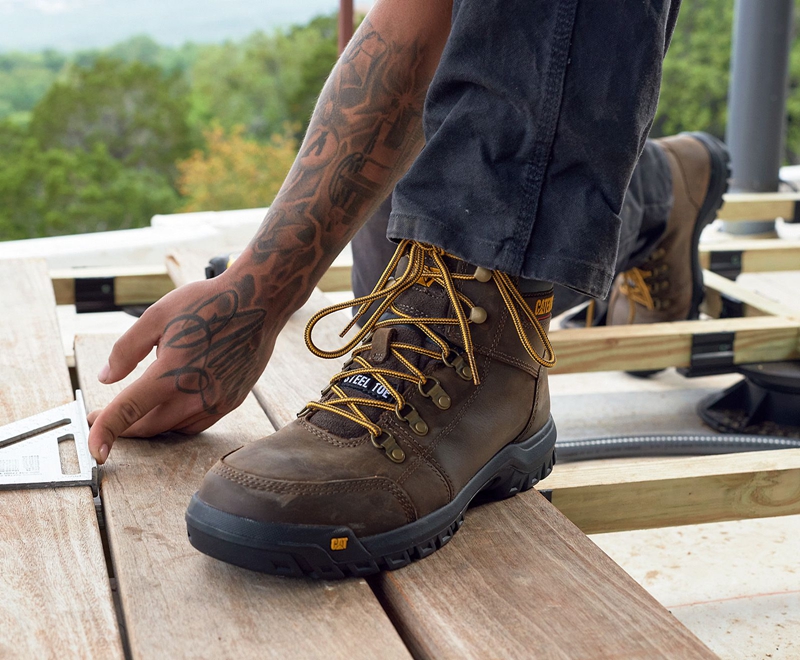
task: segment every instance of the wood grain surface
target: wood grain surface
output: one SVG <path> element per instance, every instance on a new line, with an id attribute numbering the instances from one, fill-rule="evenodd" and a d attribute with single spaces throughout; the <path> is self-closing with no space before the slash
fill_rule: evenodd
<path id="1" fill-rule="evenodd" d="M 61 305 L 75 303 L 75 290 L 76 280 L 104 278 L 114 279 L 114 303 L 119 306 L 147 304 L 154 302 L 173 289 L 174 286 L 164 266 L 143 265 L 145 266 L 126 266 L 64 269 L 51 270 L 50 274 L 57 303 Z"/>
<path id="2" fill-rule="evenodd" d="M 594 371 L 617 371 L 656 370 L 671 367 L 689 367 L 691 358 L 692 336 L 697 333 L 735 332 L 734 363 L 741 364 L 752 362 L 790 360 L 800 358 L 800 320 L 761 316 L 759 317 L 645 324 L 626 326 L 613 326 L 560 330 L 553 332 L 550 337 L 557 356 L 557 365 L 551 372 L 561 374 Z"/>
<path id="3" fill-rule="evenodd" d="M 111 658 L 122 658 L 122 648 L 91 490 L 87 487 L 0 491 L 0 658 Z M 5 424 L 72 401 L 74 397 L 63 355 L 55 311 L 55 300 L 44 261 L 0 261 L 0 281 L 5 282 L 0 297 L 5 312 L 0 318 L 0 424 Z"/>
<path id="4" fill-rule="evenodd" d="M 724 203 L 717 213 L 717 218 L 728 221 L 771 220 L 779 217 L 793 219 L 795 212 L 795 206 L 800 200 L 800 194 L 796 192 L 774 192 L 772 193 L 725 193 L 724 198 Z"/>
<path id="5" fill-rule="evenodd" d="M 273 428 L 253 396 L 208 431 L 195 437 L 167 435 L 151 440 L 119 440 L 105 470 L 102 492 L 111 549 L 133 658 L 392 658 L 407 658 L 409 653 L 365 581 L 357 580 L 328 583 L 271 577 L 234 567 L 205 556 L 193 549 L 186 538 L 185 509 L 207 470 L 225 453 L 272 432 Z M 90 407 L 104 406 L 128 381 L 110 387 L 99 384 L 95 377 L 113 345 L 113 336 L 78 336 L 76 354 L 80 382 Z"/>
<path id="6" fill-rule="evenodd" d="M 541 484 L 541 489 L 550 491 L 553 504 L 586 534 L 796 514 L 800 513 L 800 449 L 779 450 L 711 456 L 590 461 L 563 465 L 548 479 Z"/>
<path id="7" fill-rule="evenodd" d="M 705 658 L 714 657 L 697 639 L 536 492 L 471 511 L 464 529 L 441 551 L 413 566 L 378 577 L 373 584 L 416 658 L 506 658 L 510 657 L 573 658 Z M 291 321 L 260 384 L 261 400 L 276 423 L 287 422 L 306 401 L 313 398 L 337 365 L 308 360 L 301 335 L 309 311 L 326 305 L 325 297 L 318 293 Z M 320 342 L 329 347 L 340 341 L 331 330 L 320 332 Z M 183 267 L 188 267 L 189 257 L 183 257 Z"/>
<path id="8" fill-rule="evenodd" d="M 717 252 L 741 252 L 741 273 L 777 271 L 800 269 L 800 241 L 783 238 L 775 239 L 737 239 L 699 245 L 700 265 L 705 269 L 710 268 L 711 260 L 711 254 Z"/>
<path id="9" fill-rule="evenodd" d="M 778 301 L 775 295 L 763 295 L 727 278 L 705 269 L 703 276 L 707 294 L 711 290 L 723 294 L 732 299 L 737 300 L 744 304 L 744 316 L 756 316 L 771 315 L 792 318 L 800 321 L 800 310 L 793 308 Z M 764 274 L 759 277 L 769 277 Z"/>
<path id="10" fill-rule="evenodd" d="M 716 657 L 649 594 L 542 497 L 533 491 L 502 502 L 483 505 L 469 510 L 464 527 L 444 549 L 425 560 L 396 572 L 382 574 L 374 585 L 417 658 L 514 658 L 593 659 L 712 658 Z"/>

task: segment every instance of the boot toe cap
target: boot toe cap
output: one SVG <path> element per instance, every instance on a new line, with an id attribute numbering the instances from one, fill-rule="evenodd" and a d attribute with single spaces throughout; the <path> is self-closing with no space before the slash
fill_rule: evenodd
<path id="1" fill-rule="evenodd" d="M 382 477 L 312 482 L 269 478 L 250 473 L 222 459 L 207 474 L 198 493 L 198 498 L 213 508 L 238 516 L 261 522 L 304 525 L 347 526 L 358 536 L 362 537 L 391 530 L 414 521 L 416 517 L 414 506 L 405 491 L 390 480 Z"/>

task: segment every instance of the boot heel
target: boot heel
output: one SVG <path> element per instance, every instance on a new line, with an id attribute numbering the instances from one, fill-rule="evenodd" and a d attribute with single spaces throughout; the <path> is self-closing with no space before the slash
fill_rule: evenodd
<path id="1" fill-rule="evenodd" d="M 481 500 L 499 500 L 508 498 L 531 489 L 536 484 L 550 474 L 556 461 L 555 449 L 552 449 L 545 458 L 544 462 L 538 468 L 531 472 L 523 471 L 511 466 L 506 467 L 497 474 L 481 491 Z"/>

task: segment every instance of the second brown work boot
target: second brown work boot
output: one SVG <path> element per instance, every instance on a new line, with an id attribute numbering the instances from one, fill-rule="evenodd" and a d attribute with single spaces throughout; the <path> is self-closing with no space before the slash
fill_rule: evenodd
<path id="1" fill-rule="evenodd" d="M 325 309 L 312 318 L 306 332 L 307 345 L 318 356 L 334 358 L 353 352 L 340 373 L 335 375 L 319 401 L 310 402 L 299 418 L 276 433 L 225 456 L 209 472 L 186 512 L 190 542 L 199 550 L 218 559 L 266 573 L 330 579 L 366 575 L 407 565 L 440 549 L 462 525 L 466 508 L 479 493 L 500 499 L 528 489 L 549 474 L 554 463 L 555 427 L 551 417 L 546 368 L 555 364 L 547 333 L 553 297 L 550 285 L 527 285 L 525 293 L 505 274 L 471 266 L 431 246 L 405 240 L 371 295 Z M 354 339 L 339 351 L 326 352 L 316 348 L 310 335 L 321 317 L 356 304 L 362 313 L 377 300 L 381 304 Z"/>
<path id="2" fill-rule="evenodd" d="M 673 191 L 673 204 L 664 234 L 644 263 L 618 275 L 615 281 L 609 301 L 607 325 L 616 325 L 675 321 L 698 318 L 700 304 L 703 298 L 703 280 L 698 251 L 701 230 L 714 219 L 717 211 L 722 204 L 729 174 L 729 157 L 727 149 L 723 143 L 707 133 L 689 133 L 656 140 L 667 156 L 672 177 Z"/>

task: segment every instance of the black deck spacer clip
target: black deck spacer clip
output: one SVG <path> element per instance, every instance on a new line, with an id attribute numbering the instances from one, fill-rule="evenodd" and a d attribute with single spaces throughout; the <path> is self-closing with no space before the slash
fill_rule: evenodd
<path id="1" fill-rule="evenodd" d="M 715 251 L 710 252 L 710 264 L 709 269 L 713 272 L 731 280 L 735 280 L 742 271 L 742 251 L 731 250 Z"/>
<path id="2" fill-rule="evenodd" d="M 792 218 L 784 218 L 784 221 L 788 223 L 800 223 L 800 202 L 795 201 L 794 206 L 794 213 Z"/>
<path id="3" fill-rule="evenodd" d="M 729 373 L 737 370 L 734 361 L 734 350 L 735 332 L 718 332 L 716 333 L 699 333 L 692 336 L 690 367 L 677 369 L 679 373 L 686 377 L 697 377 Z"/>
<path id="4" fill-rule="evenodd" d="M 76 277 L 74 283 L 76 312 L 81 313 L 115 311 L 121 308 L 115 304 L 115 281 L 113 277 L 93 278 L 84 278 Z"/>

